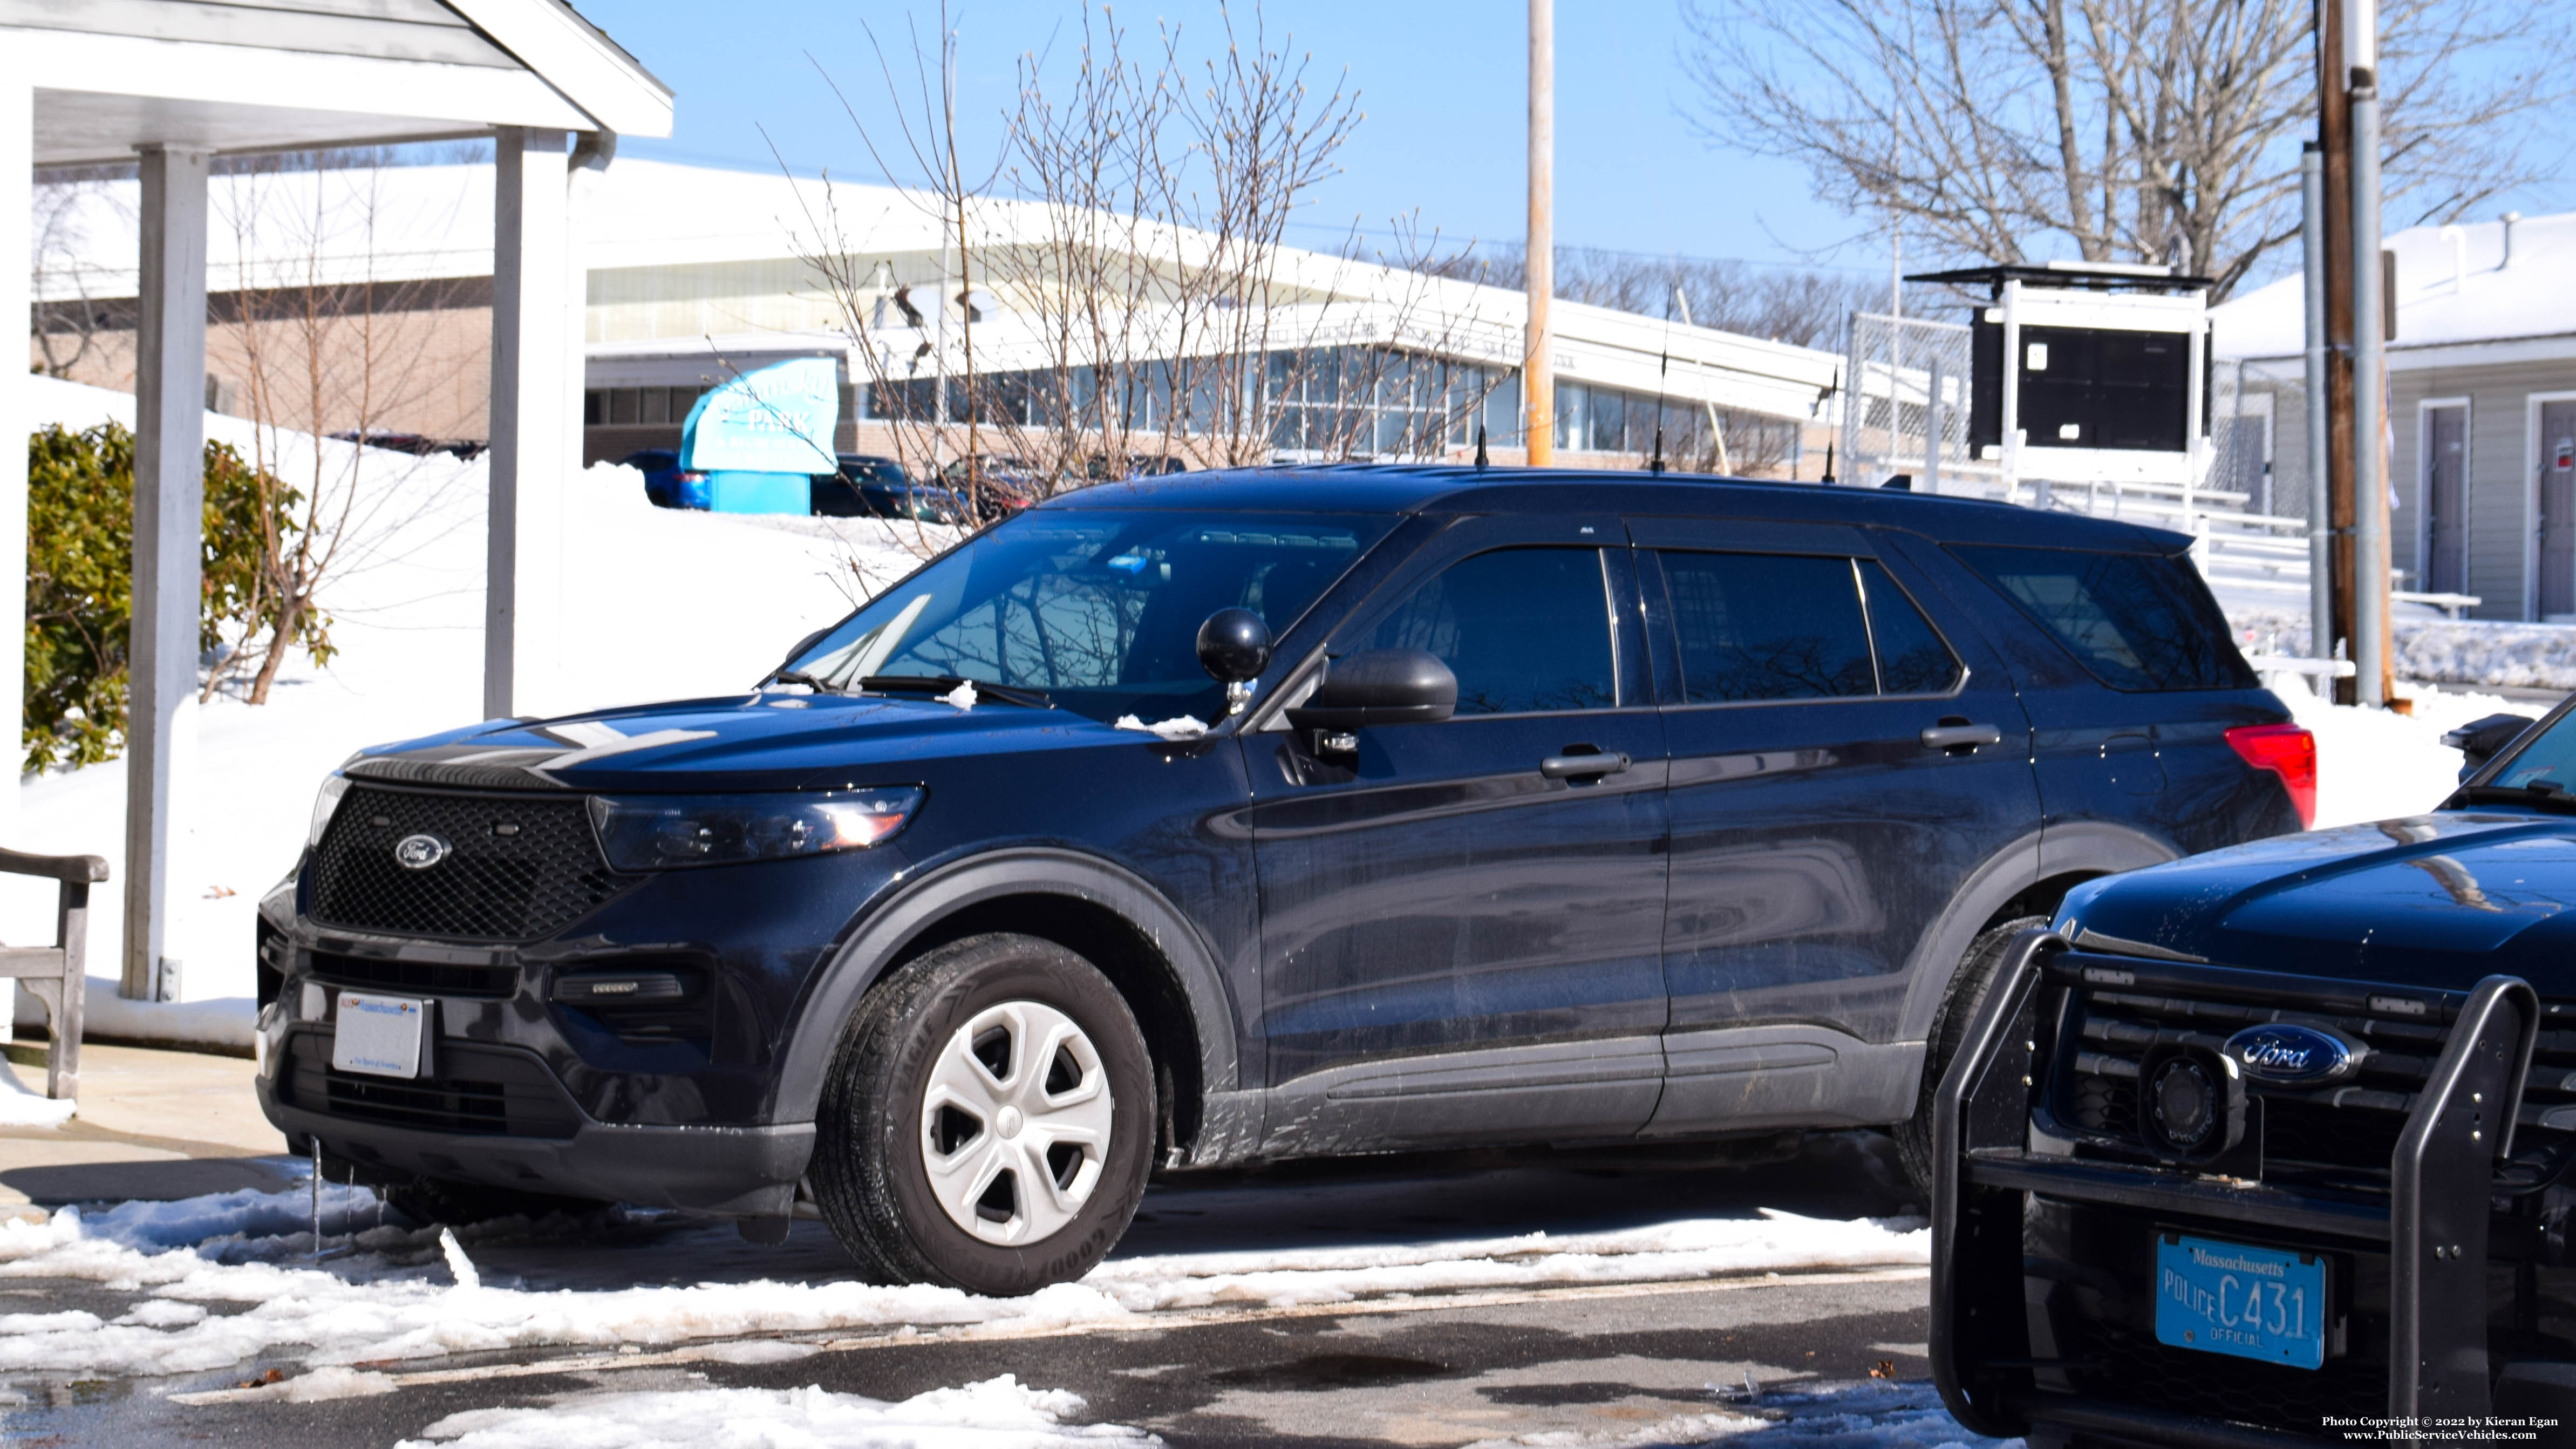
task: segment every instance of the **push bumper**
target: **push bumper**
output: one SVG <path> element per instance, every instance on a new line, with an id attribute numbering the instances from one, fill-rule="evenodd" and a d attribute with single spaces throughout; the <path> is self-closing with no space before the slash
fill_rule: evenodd
<path id="1" fill-rule="evenodd" d="M 2384 1203 L 2182 1171 L 2034 1153 L 2030 1127 L 2042 1087 L 2040 997 L 2048 962 L 2068 944 L 2052 932 L 2032 931 L 2016 942 L 1935 1095 L 1931 1360 L 1936 1382 L 1950 1411 L 1968 1428 L 1992 1436 L 2216 1449 L 2278 1449 L 2343 1441 L 2343 1431 L 2321 1424 L 2313 1436 L 2086 1391 L 2084 1367 L 2063 1356 L 2042 1304 L 2054 1286 L 2035 1277 L 2030 1235 L 2053 1216 L 2115 1215 L 2241 1231 L 2258 1241 L 2288 1239 L 2385 1261 L 2388 1329 L 2385 1403 L 2349 1404 L 2347 1412 L 2416 1421 L 2497 1413 L 2488 1350 L 2490 1196 L 2494 1170 L 2507 1154 L 2540 1012 L 2533 989 L 2518 979 L 2490 976 L 2473 991 L 2422 1089 L 2391 1157 L 2391 1193 Z"/>
<path id="2" fill-rule="evenodd" d="M 376 1170 L 723 1216 L 786 1218 L 813 1148 L 815 1127 L 809 1123 L 754 1127 L 632 1126 L 580 1121 L 566 1136 L 547 1138 L 421 1130 L 333 1115 L 279 1100 L 271 1079 L 256 1083 L 260 1106 L 271 1122 L 298 1145 L 318 1142 L 323 1152 Z"/>

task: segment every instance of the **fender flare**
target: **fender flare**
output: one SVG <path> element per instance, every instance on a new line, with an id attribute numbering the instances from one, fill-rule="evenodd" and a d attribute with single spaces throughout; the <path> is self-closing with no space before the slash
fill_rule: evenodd
<path id="1" fill-rule="evenodd" d="M 2050 825 L 2014 841 L 1985 862 L 1953 896 L 1946 909 L 1919 941 L 1908 966 L 1908 989 L 1899 1020 L 1898 1041 L 1927 1041 L 1933 1020 L 1971 943 L 1990 918 L 2016 895 L 2045 879 L 2074 872 L 2111 874 L 2170 861 L 2183 854 L 2172 843 L 2133 827 L 2099 820 Z"/>
<path id="2" fill-rule="evenodd" d="M 1212 952 L 1193 923 L 1154 886 L 1113 862 L 1071 850 L 1023 847 L 976 856 L 932 871 L 877 908 L 816 974 L 786 1032 L 778 1072 L 775 1123 L 814 1121 L 826 1072 L 850 1013 L 909 944 L 925 930 L 960 908 L 1004 896 L 1036 894 L 1062 895 L 1105 907 L 1135 927 L 1164 957 L 1189 1009 L 1200 1052 L 1201 1091 L 1208 1094 L 1236 1089 L 1239 1066 L 1232 1005 Z"/>

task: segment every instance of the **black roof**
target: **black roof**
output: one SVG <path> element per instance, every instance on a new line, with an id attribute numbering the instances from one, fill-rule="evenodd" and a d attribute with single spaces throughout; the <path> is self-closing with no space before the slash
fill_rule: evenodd
<path id="1" fill-rule="evenodd" d="M 1905 281 L 1960 285 L 1984 284 L 2000 299 L 2005 281 L 2015 280 L 2069 290 L 2132 290 L 2177 293 L 2207 290 L 2216 285 L 2212 278 L 2119 270 L 2004 264 L 1906 275 Z"/>
<path id="2" fill-rule="evenodd" d="M 1060 493 L 1040 506 L 1053 509 L 1178 508 L 1281 512 L 1516 513 L 1575 510 L 1650 516 L 1735 517 L 1890 526 L 1948 542 L 1990 542 L 2178 552 L 2192 542 L 2187 535 L 2125 522 L 1988 501 L 1877 488 L 1761 481 L 1696 474 L 1418 464 L 1331 464 L 1227 469 L 1102 482 Z"/>

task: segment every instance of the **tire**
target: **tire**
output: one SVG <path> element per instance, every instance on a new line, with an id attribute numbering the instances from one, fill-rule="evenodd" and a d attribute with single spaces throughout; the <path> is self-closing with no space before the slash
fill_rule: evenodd
<path id="1" fill-rule="evenodd" d="M 996 933 L 959 940 L 909 963 L 869 993 L 847 1027 L 822 1092 L 810 1180 L 824 1219 L 870 1282 L 935 1284 L 991 1296 L 1020 1296 L 1088 1273 L 1120 1239 L 1136 1211 L 1151 1166 L 1157 1113 L 1154 1067 L 1132 1012 L 1106 978 L 1080 955 L 1040 938 Z"/>
<path id="2" fill-rule="evenodd" d="M 1934 1102 L 1941 1081 L 1958 1052 L 1961 1041 L 2014 939 L 2027 930 L 2048 926 L 2047 917 L 2031 916 L 2009 920 L 1987 929 L 1972 941 L 1932 1022 L 1927 1041 L 1924 1070 L 1914 1115 L 1891 1130 L 1907 1178 L 1928 1198 L 1931 1189 L 1934 1149 L 1932 1138 Z"/>

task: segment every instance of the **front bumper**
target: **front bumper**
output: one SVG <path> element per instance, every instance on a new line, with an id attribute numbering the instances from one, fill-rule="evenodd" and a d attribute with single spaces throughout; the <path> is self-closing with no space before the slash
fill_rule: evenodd
<path id="1" fill-rule="evenodd" d="M 301 1090 L 292 1062 L 255 1084 L 262 1111 L 302 1153 L 313 1149 L 397 1178 L 426 1177 L 726 1216 L 786 1218 L 792 1210 L 796 1187 L 811 1154 L 815 1132 L 811 1123 L 749 1127 L 612 1125 L 575 1115 L 549 1128 L 561 1135 L 536 1137 L 403 1126 L 346 1117 L 305 1105 L 312 1088 Z"/>
<path id="2" fill-rule="evenodd" d="M 2533 1245 L 2491 1236 L 2495 1173 L 2509 1151 L 2540 1011 L 2531 987 L 2513 978 L 2489 977 L 2464 1003 L 2397 1139 L 2385 1197 L 2265 1183 L 2259 1159 L 2198 1171 L 2076 1156 L 2035 1129 L 2055 1048 L 2042 999 L 2067 942 L 2035 930 L 2016 943 L 1936 1094 L 1932 1361 L 1943 1399 L 1964 1425 L 1983 1434 L 2106 1443 L 2240 1448 L 2335 1443 L 2374 1421 L 2534 1417 L 2558 1421 L 2527 1442 L 2549 1442 L 2576 1422 L 2576 1364 L 2533 1357 L 2513 1305 L 2528 1301 Z M 2322 1369 L 2304 1370 L 2167 1346 L 2155 1340 L 2152 1234 L 2172 1230 L 2324 1254 L 2340 1309 Z"/>

